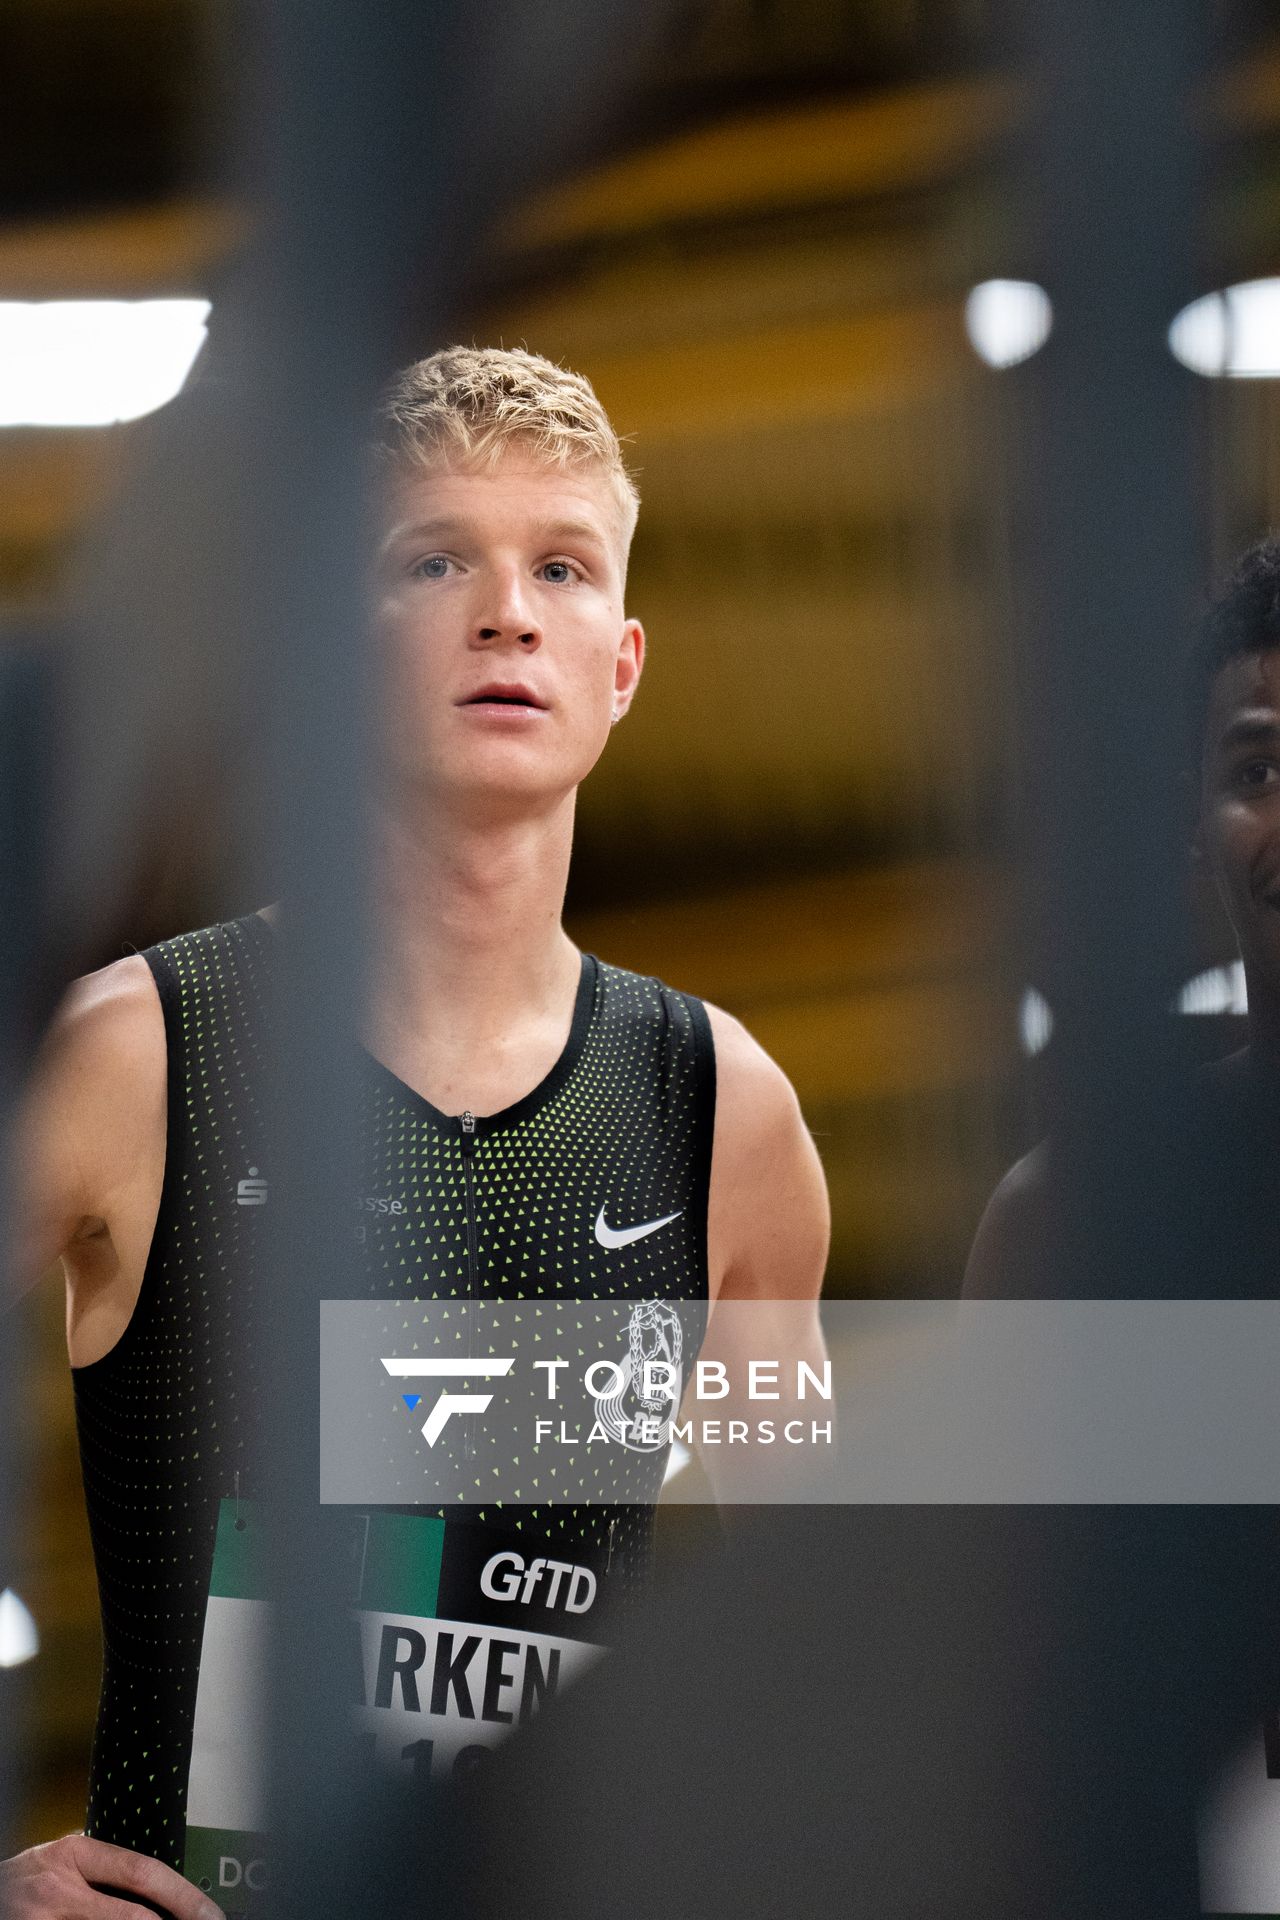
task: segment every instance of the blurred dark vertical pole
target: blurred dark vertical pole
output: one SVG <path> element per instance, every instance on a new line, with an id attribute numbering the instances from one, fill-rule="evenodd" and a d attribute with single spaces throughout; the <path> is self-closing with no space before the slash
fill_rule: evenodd
<path id="1" fill-rule="evenodd" d="M 1029 614 L 1024 725 L 1033 939 L 1059 1015 L 1050 1132 L 1063 1209 L 1037 1292 L 1118 1297 L 1178 1294 L 1194 1195 L 1177 1189 L 1172 1150 L 1186 1115 L 1170 1060 L 1168 1006 L 1189 954 L 1179 796 L 1179 672 L 1200 577 L 1190 378 L 1167 349 L 1169 322 L 1193 291 L 1200 163 L 1190 108 L 1200 69 L 1202 8 L 1185 0 L 1033 0 L 1025 16 L 1033 100 L 1029 184 L 1054 324 L 1049 344 L 1028 369 L 1032 416 L 1025 474 L 1032 534 L 1023 598 Z M 1058 1913 L 1111 1912 L 1159 1920 L 1197 1913 L 1193 1732 L 1203 1647 L 1219 1650 L 1235 1629 L 1229 1614 L 1208 1612 L 1210 1561 L 1197 1561 L 1195 1515 L 1086 1511 L 1070 1529 L 1041 1514 L 1028 1532 L 1038 1571 L 1037 1605 L 1022 1624 L 1024 1670 L 1035 1677 L 1015 1738 Z"/>
<path id="2" fill-rule="evenodd" d="M 410 95 L 396 34 L 408 33 L 405 7 L 350 0 L 272 0 L 250 16 L 248 148 L 262 205 L 250 294 L 244 463 L 247 603 L 256 630 L 260 694 L 267 706 L 264 836 L 283 905 L 284 978 L 276 1002 L 270 1130 L 271 1239 L 253 1330 L 264 1417 L 273 1590 L 279 1602 L 269 1685 L 268 1822 L 273 1915 L 309 1920 L 355 1920 L 337 1890 L 333 1857 L 351 1792 L 352 1741 L 345 1690 L 332 1684 L 350 1657 L 343 1631 L 350 1599 L 339 1562 L 326 1548 L 318 1495 L 318 1303 L 351 1292 L 350 1197 L 355 1190 L 355 1016 L 364 935 L 362 805 L 368 702 L 365 641 L 367 553 L 360 455 L 371 397 L 389 362 L 411 229 L 403 164 Z M 434 82 L 416 68 L 413 110 L 430 117 Z"/>
<path id="3" fill-rule="evenodd" d="M 1026 470 L 1032 536 L 1023 596 L 1029 617 L 1024 728 L 1033 942 L 1060 1013 L 1051 1126 L 1081 1184 L 1067 1207 L 1072 1229 L 1058 1291 L 1124 1295 L 1171 1292 L 1167 1264 L 1179 1255 L 1178 1196 L 1166 1191 L 1164 1138 L 1178 1120 L 1165 1083 L 1168 1003 L 1189 950 L 1178 840 L 1177 669 L 1198 582 L 1190 380 L 1166 347 L 1169 321 L 1192 291 L 1199 162 L 1189 108 L 1199 64 L 1200 9 L 1187 0 L 1033 0 L 1026 17 L 1034 101 L 1029 176 L 1043 271 L 1055 312 L 1051 340 L 1027 371 L 1035 418 Z"/>
<path id="4" fill-rule="evenodd" d="M 49 799 L 52 787 L 53 737 L 53 650 L 50 636 L 7 633 L 0 648 L 0 873 L 3 877 L 3 911 L 0 915 L 0 1221 L 6 1223 L 0 1255 L 7 1269 L 15 1254 L 10 1227 L 14 1219 L 10 1122 L 42 1017 L 48 1012 L 48 895 Z M 22 1322 L 11 1314 L 0 1343 L 0 1591 L 14 1562 L 18 1403 L 22 1378 Z M 0 1858 L 7 1856 L 21 1785 L 21 1757 L 14 1738 L 16 1674 L 0 1669 Z M 14 1276 L 0 1272 L 0 1295 L 6 1291 Z"/>
<path id="5" fill-rule="evenodd" d="M 262 221 L 247 304 L 250 402 L 244 421 L 241 592 L 227 603 L 248 605 L 271 723 L 264 730 L 267 865 L 278 875 L 286 978 L 276 1006 L 269 1261 L 254 1322 L 265 1420 L 274 1594 L 279 1602 L 269 1692 L 269 1824 L 273 1920 L 352 1920 L 411 1909 L 428 1849 L 427 1809 L 405 1806 L 356 1749 L 345 1688 L 333 1679 L 349 1672 L 349 1569 L 330 1546 L 318 1497 L 319 1303 L 351 1296 L 350 1200 L 356 1189 L 357 1010 L 365 967 L 364 810 L 371 701 L 367 657 L 369 550 L 361 455 L 370 404 L 402 341 L 406 292 L 420 267 L 431 281 L 412 285 L 421 351 L 450 305 L 478 232 L 520 180 L 532 184 L 551 155 L 590 122 L 594 74 L 616 87 L 625 69 L 618 8 L 599 0 L 529 12 L 514 6 L 453 10 L 415 0 L 272 1 L 250 15 L 248 150 Z M 571 50 L 576 92 L 567 105 L 556 90 Z M 449 1905 L 438 1875 L 422 1891 L 440 1912 Z"/>

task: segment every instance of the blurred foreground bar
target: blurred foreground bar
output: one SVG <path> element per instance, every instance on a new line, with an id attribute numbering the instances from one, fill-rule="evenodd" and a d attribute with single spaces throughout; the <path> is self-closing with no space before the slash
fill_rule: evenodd
<path id="1" fill-rule="evenodd" d="M 42 1024 L 47 1017 L 53 975 L 47 884 L 51 799 L 50 769 L 53 755 L 54 664 L 52 633 L 28 630 L 0 632 L 0 873 L 3 877 L 3 912 L 0 916 L 0 1219 L 6 1224 L 0 1258 L 7 1264 L 15 1255 L 11 1125 L 15 1103 Z M 11 1314 L 7 1337 L 0 1341 L 0 1592 L 5 1589 L 14 1554 L 18 1458 L 17 1418 L 24 1376 L 22 1331 Z M 21 1756 L 16 1745 L 18 1674 L 0 1667 L 0 1858 L 7 1852 L 14 1808 L 21 1796 Z M 0 1271 L 0 1302 L 15 1276 Z"/>
<path id="2" fill-rule="evenodd" d="M 1172 1179 L 1169 1147 L 1181 1128 L 1185 1103 L 1170 1067 L 1166 1007 L 1190 968 L 1180 825 L 1178 695 L 1205 538 L 1193 512 L 1192 376 L 1176 364 L 1166 342 L 1171 318 L 1193 293 L 1198 169 L 1190 109 L 1198 70 L 1198 10 L 1186 0 L 1087 0 L 1071 9 L 1036 0 L 1026 15 L 1038 106 L 1031 125 L 1030 180 L 1043 276 L 1054 303 L 1053 334 L 1028 369 L 1027 546 L 1021 593 L 1026 634 L 1022 763 L 1029 827 L 1024 854 L 1035 976 L 1045 981 L 1058 1018 L 1048 1125 L 1064 1178 L 1056 1272 L 1037 1289 L 1051 1294 L 1146 1295 L 1180 1291 L 1176 1278 L 1193 1191 Z"/>

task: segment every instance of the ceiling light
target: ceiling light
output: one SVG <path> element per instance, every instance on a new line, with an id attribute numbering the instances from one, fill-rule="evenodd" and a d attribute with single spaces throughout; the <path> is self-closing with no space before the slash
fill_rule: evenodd
<path id="1" fill-rule="evenodd" d="M 1027 987 L 1023 993 L 1018 1010 L 1019 1039 L 1023 1052 L 1031 1058 L 1038 1054 L 1047 1046 L 1052 1035 L 1054 1024 L 1052 1010 L 1043 995 L 1035 987 Z"/>
<path id="2" fill-rule="evenodd" d="M 1246 1014 L 1248 1010 L 1247 988 L 1243 963 L 1238 960 L 1230 965 L 1211 968 L 1197 975 L 1183 986 L 1175 998 L 1176 1012 L 1188 1015 Z"/>
<path id="3" fill-rule="evenodd" d="M 1052 325 L 1052 307 L 1046 291 L 1037 284 L 1022 280 L 994 279 L 975 286 L 968 295 L 965 308 L 966 332 L 975 351 L 983 361 L 994 368 L 1007 368 L 1028 359 L 1045 343 Z"/>
<path id="4" fill-rule="evenodd" d="M 178 393 L 205 338 L 210 302 L 196 298 L 132 301 L 0 302 L 0 426 L 74 427 L 107 425 L 138 418 L 159 408 Z"/>
<path id="5" fill-rule="evenodd" d="M 1192 371 L 1211 377 L 1280 377 L 1280 277 L 1245 282 L 1194 300 L 1177 315 L 1169 329 L 1169 345 L 1176 358 Z"/>
<path id="6" fill-rule="evenodd" d="M 12 1589 L 6 1588 L 0 1595 L 0 1668 L 14 1667 L 33 1657 L 39 1649 L 39 1638 L 34 1620 L 28 1609 Z"/>

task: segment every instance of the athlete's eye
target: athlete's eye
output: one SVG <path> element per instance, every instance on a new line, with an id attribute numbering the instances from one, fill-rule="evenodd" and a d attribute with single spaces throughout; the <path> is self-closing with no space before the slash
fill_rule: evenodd
<path id="1" fill-rule="evenodd" d="M 417 561 L 410 570 L 417 577 L 435 580 L 446 578 L 451 563 L 447 556 L 440 554 L 434 554 Z"/>
<path id="2" fill-rule="evenodd" d="M 541 571 L 550 584 L 569 584 L 578 577 L 577 571 L 569 562 L 557 559 L 544 562 Z"/>
<path id="3" fill-rule="evenodd" d="M 1272 786 L 1280 776 L 1280 769 L 1275 761 L 1263 758 L 1255 758 L 1241 765 L 1236 771 L 1235 780 L 1238 786 L 1254 791 L 1264 790 Z"/>

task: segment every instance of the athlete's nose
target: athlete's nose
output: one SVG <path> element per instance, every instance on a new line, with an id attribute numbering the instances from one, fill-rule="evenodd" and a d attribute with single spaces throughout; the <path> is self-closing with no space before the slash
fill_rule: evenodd
<path id="1" fill-rule="evenodd" d="M 514 569 L 493 581 L 481 604 L 478 619 L 473 631 L 473 644 L 492 645 L 507 641 L 515 641 L 522 651 L 533 652 L 542 639 L 541 629 L 528 600 L 518 573 Z"/>

